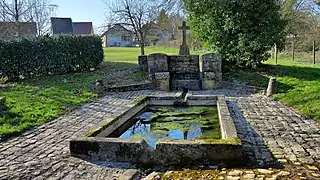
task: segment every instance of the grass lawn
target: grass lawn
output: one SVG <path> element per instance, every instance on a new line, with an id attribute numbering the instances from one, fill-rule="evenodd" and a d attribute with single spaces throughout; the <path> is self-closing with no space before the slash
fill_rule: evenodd
<path id="1" fill-rule="evenodd" d="M 138 64 L 138 57 L 140 54 L 140 48 L 134 47 L 131 48 L 127 47 L 122 48 L 120 47 L 114 47 L 112 48 L 106 48 L 104 49 L 106 57 L 106 61 L 111 62 L 122 62 L 129 63 Z M 147 47 L 145 50 L 145 54 L 148 55 L 154 53 L 159 53 L 174 54 L 178 54 L 179 52 L 179 50 L 174 48 L 154 47 Z M 192 54 L 200 53 L 200 54 L 204 52 L 198 51 L 199 52 L 191 51 Z"/>
<path id="2" fill-rule="evenodd" d="M 278 94 L 274 95 L 275 99 L 280 100 L 286 104 L 295 108 L 305 115 L 316 120 L 320 120 L 320 65 L 313 65 L 305 63 L 298 62 L 294 62 L 289 58 L 280 58 L 278 61 L 278 65 L 275 65 L 275 61 L 271 59 L 265 63 L 265 64 L 258 72 L 254 72 L 244 71 L 240 70 L 232 74 L 233 77 L 247 82 L 248 84 L 261 87 L 266 88 L 270 77 L 276 77 L 278 82 Z"/>
<path id="3" fill-rule="evenodd" d="M 81 104 L 97 100 L 99 95 L 92 91 L 92 87 L 97 79 L 104 79 L 105 85 L 109 86 L 131 84 L 134 82 L 144 82 L 147 78 L 146 74 L 140 72 L 135 68 L 137 64 L 127 63 L 105 62 L 101 64 L 98 70 L 91 72 L 75 73 L 63 75 L 59 75 L 46 77 L 14 83 L 0 84 L 0 96 L 6 96 L 6 102 L 7 112 L 5 116 L 0 116 L 0 139 L 6 137 L 23 132 L 23 131 L 32 127 L 40 125 L 69 111 Z"/>

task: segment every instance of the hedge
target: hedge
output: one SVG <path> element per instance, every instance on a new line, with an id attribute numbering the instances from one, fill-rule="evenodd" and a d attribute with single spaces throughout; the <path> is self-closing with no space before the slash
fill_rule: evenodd
<path id="1" fill-rule="evenodd" d="M 23 39 L 19 41 L 0 41 L 0 77 L 6 77 L 12 81 L 24 78 L 30 78 L 58 74 L 64 74 L 70 72 L 77 72 L 90 70 L 91 68 L 95 68 L 103 61 L 104 57 L 101 38 L 97 36 L 60 36 L 54 38 L 48 36 L 32 39 Z"/>

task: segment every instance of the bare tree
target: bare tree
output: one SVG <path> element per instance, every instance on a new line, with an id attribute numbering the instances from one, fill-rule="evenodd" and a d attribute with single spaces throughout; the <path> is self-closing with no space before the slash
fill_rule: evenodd
<path id="1" fill-rule="evenodd" d="M 1 21 L 10 22 L 15 22 L 16 25 L 18 30 L 18 37 L 20 37 L 21 22 L 35 22 L 37 25 L 37 35 L 40 36 L 44 35 L 48 30 L 49 25 L 51 16 L 54 15 L 54 14 L 57 7 L 58 6 L 50 4 L 50 0 L 0 0 L 0 10 L 1 14 L 0 18 Z"/>
<path id="2" fill-rule="evenodd" d="M 59 6 L 52 4 L 50 4 L 50 0 L 34 0 L 29 0 L 29 4 L 32 5 L 32 3 L 33 5 L 26 15 L 27 20 L 28 19 L 30 19 L 31 22 L 35 22 L 37 25 L 37 34 L 38 36 L 42 36 L 48 33 L 50 29 L 50 18 L 54 16 L 55 16 L 57 7 Z M 34 5 L 33 2 L 33 1 L 37 2 Z"/>
<path id="3" fill-rule="evenodd" d="M 141 50 L 141 55 L 145 55 L 145 47 L 146 37 L 148 32 L 156 21 L 158 16 L 158 14 L 165 4 L 161 1 L 157 0 L 118 0 L 112 3 L 108 2 L 106 3 L 111 12 L 109 21 L 125 26 L 132 30 L 140 46 Z"/>

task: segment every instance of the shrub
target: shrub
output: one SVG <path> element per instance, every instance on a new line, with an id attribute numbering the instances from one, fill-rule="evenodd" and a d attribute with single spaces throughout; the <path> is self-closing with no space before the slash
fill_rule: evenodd
<path id="1" fill-rule="evenodd" d="M 280 6 L 276 0 L 196 0 L 183 0 L 185 8 L 189 17 L 192 30 L 206 45 L 222 54 L 224 60 L 224 64 L 235 64 L 239 66 L 255 67 L 261 64 L 261 62 L 267 60 L 269 56 L 268 52 L 275 43 L 277 43 L 278 47 L 282 46 L 284 38 L 284 33 L 285 21 L 282 20 L 279 12 Z"/>
<path id="2" fill-rule="evenodd" d="M 90 70 L 91 68 L 95 68 L 104 60 L 104 56 L 101 39 L 97 36 L 61 36 L 54 38 L 46 36 L 47 37 L 43 37 L 32 39 L 23 39 L 19 41 L 0 41 L 0 76 L 9 78 L 9 80 L 17 80 L 22 77 L 27 78 L 58 74 L 62 74 L 70 72 L 77 72 Z"/>

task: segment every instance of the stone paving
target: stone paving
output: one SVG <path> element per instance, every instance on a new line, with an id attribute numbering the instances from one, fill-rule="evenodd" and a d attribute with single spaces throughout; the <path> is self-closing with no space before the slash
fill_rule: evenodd
<path id="1" fill-rule="evenodd" d="M 214 91 L 201 91 L 189 92 L 195 94 L 222 94 L 227 96 L 228 104 L 231 114 L 236 124 L 238 133 L 242 140 L 244 148 L 244 153 L 247 157 L 247 168 L 213 170 L 218 176 L 207 176 L 202 179 L 279 179 L 320 179 L 320 136 L 319 125 L 313 120 L 307 119 L 300 115 L 294 110 L 278 102 L 259 94 L 252 94 L 245 89 L 239 88 L 232 89 L 228 88 Z M 98 102 L 84 105 L 76 110 L 60 117 L 44 125 L 27 132 L 18 137 L 0 143 L 0 179 L 111 179 L 116 179 L 130 167 L 122 167 L 122 165 L 116 165 L 93 163 L 71 157 L 69 153 L 69 140 L 77 136 L 81 136 L 108 117 L 117 115 L 134 105 L 132 103 L 138 96 L 152 94 L 171 95 L 175 93 L 169 93 L 146 91 L 138 91 L 134 92 L 116 93 L 107 95 Z M 283 169 L 277 169 L 283 165 Z"/>

